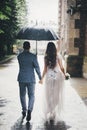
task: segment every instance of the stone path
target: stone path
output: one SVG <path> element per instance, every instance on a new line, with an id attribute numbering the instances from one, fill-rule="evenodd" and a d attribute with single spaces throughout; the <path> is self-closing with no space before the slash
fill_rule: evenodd
<path id="1" fill-rule="evenodd" d="M 26 120 L 23 121 L 25 122 L 22 122 L 21 117 L 21 108 L 19 99 L 19 95 L 18 84 L 16 80 L 17 75 L 18 71 L 18 66 L 16 58 L 15 58 L 8 64 L 4 65 L 4 67 L 1 67 L 0 72 L 0 130 L 68 130 L 66 129 L 73 130 L 87 130 L 87 108 L 83 101 L 78 94 L 74 88 L 73 84 L 72 84 L 71 80 L 66 80 L 65 82 L 65 86 L 64 105 L 64 109 L 61 116 L 61 121 L 59 122 L 55 125 L 53 123 L 49 124 L 43 124 L 42 113 L 42 107 L 41 103 L 42 99 L 43 88 L 37 81 L 36 88 L 36 97 L 34 109 L 32 115 L 32 119 L 30 123 L 26 123 Z M 40 63 L 41 66 L 42 64 L 43 64 L 42 57 L 39 57 Z M 83 80 L 82 78 L 81 83 Z M 42 66 L 40 67 L 44 67 Z"/>

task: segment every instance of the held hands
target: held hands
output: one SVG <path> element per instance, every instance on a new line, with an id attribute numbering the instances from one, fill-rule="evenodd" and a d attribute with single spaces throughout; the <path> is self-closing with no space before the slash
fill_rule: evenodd
<path id="1" fill-rule="evenodd" d="M 41 84 L 43 84 L 43 80 L 42 79 L 38 82 Z"/>

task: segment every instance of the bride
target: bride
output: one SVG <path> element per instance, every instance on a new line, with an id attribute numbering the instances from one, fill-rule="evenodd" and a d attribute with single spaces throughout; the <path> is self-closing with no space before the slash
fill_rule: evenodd
<path id="1" fill-rule="evenodd" d="M 44 63 L 44 67 L 41 80 L 40 79 L 39 83 L 43 84 L 43 80 L 45 76 L 45 92 L 44 99 L 45 97 L 44 108 L 45 119 L 47 122 L 48 118 L 50 120 L 56 120 L 57 118 L 57 113 L 59 117 L 59 115 L 61 111 L 62 107 L 62 96 L 64 84 L 65 74 L 64 69 L 60 55 L 57 55 L 57 50 L 55 44 L 53 42 L 49 42 L 47 46 L 46 53 L 45 51 Z"/>

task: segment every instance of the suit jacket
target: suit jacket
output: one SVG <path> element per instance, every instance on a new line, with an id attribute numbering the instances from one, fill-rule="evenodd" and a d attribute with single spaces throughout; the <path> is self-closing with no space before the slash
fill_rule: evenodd
<path id="1" fill-rule="evenodd" d="M 36 55 L 33 54 L 27 51 L 24 51 L 17 56 L 17 57 L 19 64 L 19 68 L 18 81 L 21 82 L 26 82 L 24 83 L 30 82 L 35 83 L 36 81 L 35 77 L 35 73 L 34 70 L 35 70 L 40 80 L 41 78 L 40 67 L 39 66 Z"/>

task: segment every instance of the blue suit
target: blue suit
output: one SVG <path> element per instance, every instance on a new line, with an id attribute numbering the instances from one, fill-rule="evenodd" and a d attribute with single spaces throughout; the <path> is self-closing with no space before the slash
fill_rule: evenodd
<path id="1" fill-rule="evenodd" d="M 19 83 L 20 94 L 20 98 L 22 107 L 22 110 L 25 111 L 27 110 L 26 105 L 26 97 L 25 99 L 26 95 L 26 88 L 28 91 L 28 96 L 29 100 L 28 105 L 28 110 L 32 111 L 33 109 L 34 101 L 35 97 L 34 96 L 36 78 L 35 80 L 35 74 L 34 70 L 35 70 L 39 78 L 40 79 L 41 79 L 41 75 L 39 66 L 36 55 L 33 54 L 28 51 L 26 51 L 24 50 L 23 52 L 19 54 L 17 58 L 18 58 L 19 68 L 19 70 L 18 79 L 17 79 Z"/>
<path id="2" fill-rule="evenodd" d="M 25 83 L 30 82 L 35 83 L 36 82 L 35 77 L 34 69 L 35 69 L 38 75 L 39 79 L 41 79 L 41 75 L 39 66 L 36 55 L 33 54 L 29 52 L 25 51 L 24 51 L 18 55 L 19 69 L 18 81 L 21 82 L 27 82 Z"/>

